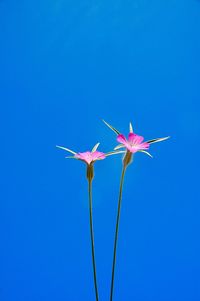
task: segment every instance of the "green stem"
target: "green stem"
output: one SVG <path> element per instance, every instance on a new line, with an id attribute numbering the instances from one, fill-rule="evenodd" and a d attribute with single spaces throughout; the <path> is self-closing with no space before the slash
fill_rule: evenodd
<path id="1" fill-rule="evenodd" d="M 122 193 L 124 178 L 127 165 L 125 164 L 123 164 L 123 166 L 120 183 L 120 187 L 118 203 L 117 217 L 116 222 L 115 234 L 114 247 L 113 256 L 112 273 L 111 283 L 110 294 L 110 301 L 114 300 L 113 299 L 113 295 L 114 281 L 115 272 L 116 254 L 117 247 L 118 235 L 119 223 L 120 217 L 121 205 L 122 197 Z"/>
<path id="2" fill-rule="evenodd" d="M 99 300 L 98 295 L 97 279 L 96 274 L 95 254 L 94 243 L 94 236 L 93 225 L 92 208 L 92 180 L 88 180 L 88 184 L 89 198 L 89 206 L 90 224 L 90 234 L 91 238 L 92 256 L 93 269 L 94 285 L 95 289 L 96 301 L 98 301 Z"/>

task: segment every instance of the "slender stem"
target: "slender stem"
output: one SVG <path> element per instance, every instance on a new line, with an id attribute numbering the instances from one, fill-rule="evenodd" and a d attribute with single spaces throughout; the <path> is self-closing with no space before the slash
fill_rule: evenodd
<path id="1" fill-rule="evenodd" d="M 111 283 L 110 294 L 110 301 L 114 300 L 113 299 L 114 280 L 115 272 L 116 254 L 117 249 L 118 233 L 119 226 L 120 214 L 121 209 L 122 193 L 124 178 L 127 165 L 124 164 L 123 166 L 120 183 L 120 187 L 118 203 L 117 217 L 116 222 L 115 234 L 114 247 L 113 256 L 112 273 Z"/>
<path id="2" fill-rule="evenodd" d="M 93 225 L 92 208 L 92 180 L 88 180 L 88 184 L 89 198 L 89 204 L 90 222 L 90 234 L 91 238 L 92 256 L 93 269 L 94 285 L 95 289 L 96 301 L 98 301 L 99 300 L 98 295 L 97 279 L 96 274 L 95 254 L 94 243 L 94 236 Z"/>

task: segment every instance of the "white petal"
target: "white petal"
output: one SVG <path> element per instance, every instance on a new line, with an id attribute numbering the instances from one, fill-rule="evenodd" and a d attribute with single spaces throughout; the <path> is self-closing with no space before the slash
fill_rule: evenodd
<path id="1" fill-rule="evenodd" d="M 164 141 L 170 138 L 170 136 L 162 138 L 158 138 L 147 141 L 146 142 L 150 144 L 159 142 Z"/>
<path id="2" fill-rule="evenodd" d="M 115 132 L 115 134 L 120 135 L 120 132 L 112 126 L 106 122 L 107 121 L 102 120 L 111 130 Z"/>
<path id="3" fill-rule="evenodd" d="M 124 148 L 126 147 L 122 144 L 117 145 L 114 149 L 115 150 L 122 148 Z"/>
<path id="4" fill-rule="evenodd" d="M 95 152 L 100 144 L 101 143 L 98 143 L 93 147 L 92 152 Z"/>
<path id="5" fill-rule="evenodd" d="M 148 152 L 144 150 L 142 150 L 138 151 L 146 154 L 152 158 L 154 157 Z"/>
<path id="6" fill-rule="evenodd" d="M 67 148 L 60 146 L 55 145 L 57 146 L 55 147 L 62 149 L 71 153 L 75 155 L 77 154 L 73 151 Z"/>
<path id="7" fill-rule="evenodd" d="M 129 128 L 130 133 L 133 133 L 133 128 L 131 123 L 130 121 Z"/>
<path id="8" fill-rule="evenodd" d="M 111 151 L 113 152 L 109 152 L 104 155 L 107 156 L 123 153 L 126 153 L 126 151 Z"/>

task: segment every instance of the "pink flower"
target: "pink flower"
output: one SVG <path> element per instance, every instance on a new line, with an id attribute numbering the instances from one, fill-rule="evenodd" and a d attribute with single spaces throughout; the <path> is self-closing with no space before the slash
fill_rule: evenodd
<path id="1" fill-rule="evenodd" d="M 121 134 L 117 136 L 117 141 L 121 143 L 120 147 L 124 147 L 125 146 L 131 153 L 135 153 L 142 150 L 148 150 L 149 148 L 149 143 L 145 142 L 143 142 L 144 138 L 141 136 L 135 134 L 131 132 L 128 136 L 128 139 L 126 139 L 124 135 Z"/>
<path id="2" fill-rule="evenodd" d="M 60 146 L 55 146 L 57 147 L 73 154 L 73 156 L 68 156 L 64 158 L 68 158 L 80 160 L 87 164 L 87 178 L 89 181 L 89 182 L 93 180 L 94 174 L 94 170 L 93 163 L 99 160 L 103 160 L 104 159 L 108 156 L 121 153 L 125 153 L 125 151 L 123 150 L 113 151 L 106 153 L 101 152 L 97 151 L 97 149 L 100 143 L 98 143 L 93 147 L 92 151 L 81 152 L 77 153 L 73 151 L 70 149 Z"/>
<path id="3" fill-rule="evenodd" d="M 97 151 L 92 152 L 88 151 L 86 152 L 78 153 L 75 155 L 75 159 L 76 158 L 85 162 L 89 165 L 97 160 L 101 160 L 106 158 L 105 154 L 101 152 Z"/>
<path id="4" fill-rule="evenodd" d="M 73 154 L 73 156 L 68 156 L 65 158 L 69 158 L 76 159 L 80 160 L 84 162 L 88 165 L 93 165 L 91 164 L 98 160 L 102 160 L 106 158 L 108 156 L 120 153 L 124 153 L 126 151 L 114 151 L 106 153 L 101 152 L 97 151 L 97 149 L 100 143 L 98 143 L 93 147 L 92 151 L 81 152 L 77 153 L 67 148 L 60 146 L 55 146 L 57 147 Z"/>
<path id="5" fill-rule="evenodd" d="M 134 133 L 133 130 L 132 124 L 130 122 L 129 128 L 129 132 L 128 139 L 123 135 L 115 128 L 103 120 L 103 121 L 117 136 L 117 141 L 121 143 L 114 148 L 114 150 L 119 150 L 117 149 L 126 148 L 127 150 L 127 154 L 128 152 L 132 154 L 133 154 L 137 152 L 142 152 L 152 157 L 150 153 L 146 151 L 149 149 L 150 145 L 150 144 L 163 141 L 169 138 L 170 137 L 158 138 L 154 139 L 143 142 L 144 138 L 143 136 L 140 136 Z"/>

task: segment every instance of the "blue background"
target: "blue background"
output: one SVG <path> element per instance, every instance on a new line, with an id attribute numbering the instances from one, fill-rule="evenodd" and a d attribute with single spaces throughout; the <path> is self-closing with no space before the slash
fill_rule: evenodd
<path id="1" fill-rule="evenodd" d="M 0 213 L 0 301 L 66 301 L 94 300 L 91 259 L 87 189 L 84 163 L 65 159 L 65 152 L 55 148 L 56 143 L 80 151 L 90 149 L 96 142 L 101 141 L 100 151 L 109 151 L 116 145 L 115 136 L 101 121 L 102 117 L 124 133 L 128 133 L 128 122 L 132 120 L 135 131 L 148 139 L 170 135 L 170 141 L 152 145 L 151 150 L 154 160 L 142 154 L 136 154 L 134 162 L 127 171 L 124 188 L 117 260 L 114 301 L 136 300 L 141 301 L 200 301 L 200 249 L 199 232 L 200 228 L 199 179 L 199 139 L 200 125 L 199 121 L 200 77 L 200 2 L 196 0 L 72 0 L 46 0 L 24 1 L 0 0 L 0 62 L 1 190 Z M 97 269 L 99 283 L 100 301 L 108 300 L 111 271 L 112 250 L 119 181 L 121 170 L 121 156 L 114 156 L 95 164 L 94 199 L 94 217 Z"/>

